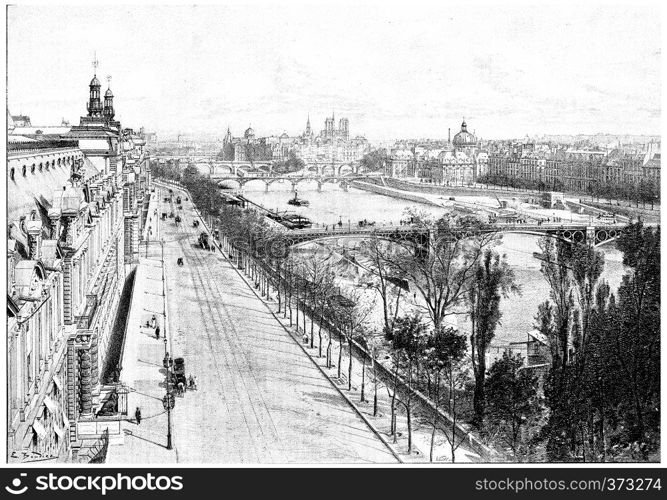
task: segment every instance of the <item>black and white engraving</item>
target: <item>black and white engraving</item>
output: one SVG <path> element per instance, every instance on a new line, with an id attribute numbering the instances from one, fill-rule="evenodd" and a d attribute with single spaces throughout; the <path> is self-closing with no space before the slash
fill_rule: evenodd
<path id="1" fill-rule="evenodd" d="M 651 7 L 626 5 L 420 4 L 325 5 L 263 2 L 251 5 L 11 5 L 7 7 L 7 463 L 148 464 L 423 464 L 540 462 L 660 462 L 660 208 L 661 204 L 660 17 Z"/>

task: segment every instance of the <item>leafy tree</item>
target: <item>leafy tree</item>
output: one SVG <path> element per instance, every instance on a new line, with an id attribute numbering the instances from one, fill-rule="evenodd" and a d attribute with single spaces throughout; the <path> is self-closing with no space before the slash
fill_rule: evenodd
<path id="1" fill-rule="evenodd" d="M 486 249 L 481 260 L 478 264 L 473 280 L 468 290 L 467 299 L 469 314 L 472 328 L 470 337 L 472 362 L 475 380 L 474 400 L 475 422 L 478 427 L 482 425 L 485 406 L 485 394 L 486 356 L 490 345 L 495 335 L 495 330 L 501 319 L 500 304 L 503 297 L 507 298 L 510 293 L 518 293 L 520 289 L 514 282 L 514 274 L 505 257 L 498 254 L 491 249 Z"/>
<path id="2" fill-rule="evenodd" d="M 383 171 L 385 167 L 389 160 L 389 158 L 385 149 L 376 149 L 364 155 L 360 161 L 360 165 L 364 171 L 369 172 L 374 172 Z"/>
<path id="3" fill-rule="evenodd" d="M 501 358 L 494 362 L 485 381 L 486 392 L 488 395 L 487 420 L 490 427 L 497 431 L 511 449 L 515 462 L 519 457 L 519 451 L 522 440 L 522 432 L 527 425 L 534 421 L 540 410 L 537 394 L 537 378 L 532 375 L 529 370 L 523 369 L 523 358 L 519 355 L 515 356 L 506 351 Z"/>
<path id="4" fill-rule="evenodd" d="M 411 410 L 413 377 L 415 365 L 418 363 L 427 334 L 427 326 L 418 313 L 414 315 L 397 318 L 392 329 L 385 332 L 386 339 L 390 342 L 391 346 L 394 369 L 394 383 L 393 392 L 389 394 L 391 399 L 391 432 L 394 436 L 394 442 L 396 442 L 397 433 L 396 424 L 396 403 L 402 404 L 406 411 L 408 430 L 408 453 L 412 452 L 412 415 Z M 405 400 L 397 398 L 399 369 L 403 366 L 407 380 L 408 389 L 405 395 Z"/>
<path id="5" fill-rule="evenodd" d="M 431 336 L 423 345 L 423 363 L 433 379 L 434 392 L 432 399 L 436 406 L 429 423 L 432 427 L 429 455 L 429 461 L 433 461 L 434 444 L 437 430 L 441 429 L 447 436 L 450 429 L 442 429 L 439 424 L 440 422 L 439 409 L 442 397 L 441 388 L 444 372 L 446 380 L 450 381 L 450 393 L 446 394 L 448 402 L 452 401 L 452 396 L 456 399 L 456 385 L 455 380 L 457 368 L 465 356 L 466 350 L 466 339 L 464 335 L 460 335 L 455 329 L 447 327 L 443 331 Z M 454 425 L 451 430 L 451 440 L 448 436 L 451 448 L 452 457 L 455 457 L 455 444 L 456 426 Z M 449 409 L 455 411 L 452 416 L 454 424 L 456 420 L 456 407 L 450 404 Z"/>

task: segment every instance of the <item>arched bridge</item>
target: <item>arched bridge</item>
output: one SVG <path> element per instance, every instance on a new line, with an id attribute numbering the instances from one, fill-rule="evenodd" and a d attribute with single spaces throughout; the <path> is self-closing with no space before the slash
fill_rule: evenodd
<path id="1" fill-rule="evenodd" d="M 250 174 L 242 177 L 228 177 L 221 180 L 219 184 L 223 183 L 228 186 L 235 183 L 242 189 L 248 183 L 254 181 L 260 181 L 264 183 L 266 192 L 268 192 L 271 185 L 275 183 L 291 183 L 291 191 L 296 191 L 299 184 L 306 182 L 317 182 L 318 187 L 318 191 L 321 191 L 323 185 L 327 183 L 338 183 L 346 192 L 352 181 L 357 180 L 368 179 L 370 176 L 352 174 L 338 177 L 322 176 L 255 176 Z"/>
<path id="2" fill-rule="evenodd" d="M 423 252 L 428 252 L 428 248 L 433 246 L 429 243 L 432 236 L 430 230 L 409 225 L 368 227 L 356 227 L 344 224 L 340 227 L 334 226 L 322 228 L 313 228 L 287 231 L 286 236 L 289 246 L 294 246 L 313 241 L 335 240 L 342 238 L 362 238 L 372 236 L 402 244 L 409 244 Z M 584 243 L 594 247 L 598 247 L 616 240 L 622 233 L 625 226 L 620 224 L 592 226 L 573 224 L 568 225 L 526 224 L 492 224 L 482 227 L 482 232 L 514 233 L 553 237 L 571 244 Z"/>

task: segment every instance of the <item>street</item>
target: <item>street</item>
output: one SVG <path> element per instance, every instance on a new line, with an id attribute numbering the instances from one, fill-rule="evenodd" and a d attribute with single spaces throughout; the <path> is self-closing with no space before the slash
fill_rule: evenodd
<path id="1" fill-rule="evenodd" d="M 175 357 L 185 357 L 185 372 L 197 376 L 198 389 L 176 398 L 176 406 L 172 413 L 173 451 L 166 451 L 166 419 L 159 400 L 164 393 L 164 371 L 160 366 L 165 347 L 163 341 L 144 335 L 139 339 L 144 345 L 137 350 L 143 359 L 151 355 L 154 366 L 147 368 L 131 367 L 141 362 L 129 350 L 124 361 L 123 380 L 131 386 L 140 380 L 142 386 L 130 395 L 130 414 L 136 406 L 156 417 L 142 421 L 141 425 L 126 422 L 125 446 L 110 446 L 109 462 L 268 463 L 360 463 L 395 462 L 393 455 L 337 392 L 220 253 L 203 250 L 196 242 L 203 227 L 193 228 L 192 223 L 196 216 L 191 204 L 182 192 L 183 210 L 174 210 L 183 220 L 178 228 L 171 217 L 161 222 L 152 237 L 163 238 L 168 316 L 169 352 Z M 160 244 L 153 240 L 144 279 L 156 290 L 150 297 L 160 296 L 162 285 L 159 266 Z M 172 210 L 164 200 L 165 193 L 157 192 L 157 215 Z M 127 335 L 137 335 L 136 329 L 130 324 Z M 148 384 L 146 370 L 150 370 L 153 380 Z M 179 256 L 185 261 L 181 268 L 176 264 Z"/>

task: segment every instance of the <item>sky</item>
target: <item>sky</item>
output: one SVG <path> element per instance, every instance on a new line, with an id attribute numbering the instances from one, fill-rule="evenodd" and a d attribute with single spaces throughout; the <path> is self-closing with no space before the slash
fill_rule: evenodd
<path id="1" fill-rule="evenodd" d="M 179 133 L 224 135 L 228 126 L 238 136 L 251 124 L 258 136 L 303 133 L 308 114 L 315 132 L 323 128 L 326 116 L 348 117 L 351 135 L 361 134 L 378 141 L 399 138 L 446 138 L 449 127 L 456 134 L 463 117 L 480 138 L 506 138 L 540 134 L 608 133 L 617 134 L 660 134 L 660 76 L 661 56 L 660 17 L 657 7 L 598 5 L 485 5 L 470 3 L 443 6 L 404 2 L 400 5 L 300 5 L 290 4 L 170 6 L 10 6 L 8 12 L 8 105 L 12 114 L 26 113 L 37 125 L 60 124 L 62 117 L 75 124 L 85 112 L 95 53 L 99 62 L 97 73 L 106 90 L 108 74 L 115 97 L 116 118 L 125 126 L 157 131 L 159 135 Z"/>

